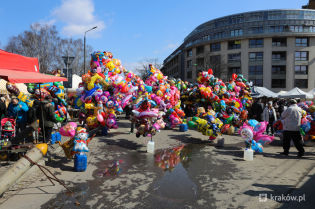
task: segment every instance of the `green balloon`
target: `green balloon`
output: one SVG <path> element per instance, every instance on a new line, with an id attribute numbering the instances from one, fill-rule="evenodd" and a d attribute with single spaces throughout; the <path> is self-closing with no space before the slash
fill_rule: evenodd
<path id="1" fill-rule="evenodd" d="M 226 123 L 224 124 L 230 124 L 232 121 L 233 120 L 233 116 L 230 116 L 230 117 L 226 119 Z"/>
<path id="2" fill-rule="evenodd" d="M 200 118 L 196 117 L 193 117 L 192 120 L 194 122 L 195 122 Z"/>
<path id="3" fill-rule="evenodd" d="M 187 124 L 189 128 L 196 128 L 197 124 L 193 121 L 189 121 Z"/>

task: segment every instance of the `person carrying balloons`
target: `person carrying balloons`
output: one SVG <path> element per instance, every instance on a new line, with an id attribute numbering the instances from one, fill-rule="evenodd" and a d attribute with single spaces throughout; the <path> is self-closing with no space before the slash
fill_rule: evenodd
<path id="1" fill-rule="evenodd" d="M 301 114 L 300 109 L 297 105 L 297 101 L 295 99 L 291 99 L 289 102 L 290 106 L 282 113 L 281 117 L 284 121 L 283 127 L 284 131 L 283 136 L 283 146 L 284 152 L 280 153 L 283 155 L 288 155 L 289 153 L 290 145 L 292 139 L 293 141 L 295 146 L 298 151 L 298 153 L 297 157 L 303 157 L 305 151 L 303 147 L 303 143 L 300 131 L 301 119 Z"/>

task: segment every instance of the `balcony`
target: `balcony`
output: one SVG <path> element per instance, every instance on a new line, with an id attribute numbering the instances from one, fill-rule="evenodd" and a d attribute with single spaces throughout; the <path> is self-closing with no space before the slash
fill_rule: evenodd
<path id="1" fill-rule="evenodd" d="M 239 60 L 228 60 L 228 66 L 231 67 L 240 67 L 241 65 L 241 61 Z"/>
<path id="2" fill-rule="evenodd" d="M 286 59 L 272 59 L 272 65 L 286 65 Z"/>

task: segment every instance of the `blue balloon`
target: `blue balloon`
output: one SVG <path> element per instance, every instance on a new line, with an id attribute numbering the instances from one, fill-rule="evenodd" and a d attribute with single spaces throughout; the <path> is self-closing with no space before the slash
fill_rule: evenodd
<path id="1" fill-rule="evenodd" d="M 262 153 L 263 151 L 263 145 L 262 147 L 261 143 L 259 143 L 254 140 L 252 140 L 251 145 L 252 150 L 254 150 L 256 152 Z"/>
<path id="2" fill-rule="evenodd" d="M 308 122 L 302 125 L 301 126 L 302 130 L 306 133 L 311 129 L 311 124 L 312 123 Z"/>
<path id="3" fill-rule="evenodd" d="M 151 93 L 152 91 L 152 86 L 149 86 L 145 85 L 145 88 L 148 93 Z"/>
<path id="4" fill-rule="evenodd" d="M 255 127 L 259 122 L 258 121 L 254 119 L 250 119 L 249 121 L 248 119 L 248 123 L 251 127 Z"/>

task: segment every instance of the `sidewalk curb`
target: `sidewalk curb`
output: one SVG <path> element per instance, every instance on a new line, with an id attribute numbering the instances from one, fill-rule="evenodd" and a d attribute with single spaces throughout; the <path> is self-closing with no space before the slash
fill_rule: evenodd
<path id="1" fill-rule="evenodd" d="M 48 145 L 48 151 L 46 156 L 42 156 L 37 163 L 40 165 L 45 166 L 47 159 L 50 155 L 58 153 L 62 150 L 62 147 L 56 144 L 57 145 Z M 41 170 L 36 165 L 32 165 L 20 178 L 18 178 L 15 182 L 6 192 L 10 191 L 10 188 L 14 187 L 16 185 L 29 177 L 33 174 Z M 14 165 L 16 163 L 13 163 L 10 167 Z M 3 197 L 1 196 L 0 196 L 1 199 Z M 57 146 L 59 147 L 56 147 Z"/>

